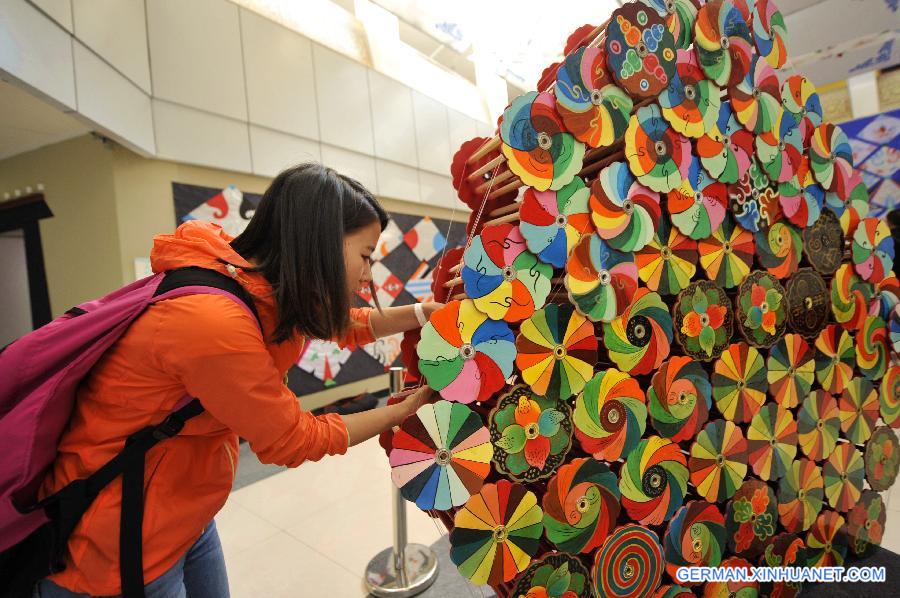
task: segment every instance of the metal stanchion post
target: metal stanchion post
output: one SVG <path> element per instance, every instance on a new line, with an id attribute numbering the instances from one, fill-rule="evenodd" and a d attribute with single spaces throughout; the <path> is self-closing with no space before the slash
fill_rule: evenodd
<path id="1" fill-rule="evenodd" d="M 376 555 L 369 563 L 366 569 L 365 582 L 369 593 L 379 597 L 397 597 L 402 598 L 414 596 L 426 590 L 436 579 L 438 573 L 436 555 L 429 547 L 418 544 L 407 544 L 406 502 L 401 495 L 399 490 L 392 483 L 393 499 L 393 517 L 394 531 L 393 546 L 385 549 Z M 403 367 L 391 367 L 390 372 L 390 394 L 399 393 L 403 388 Z"/>

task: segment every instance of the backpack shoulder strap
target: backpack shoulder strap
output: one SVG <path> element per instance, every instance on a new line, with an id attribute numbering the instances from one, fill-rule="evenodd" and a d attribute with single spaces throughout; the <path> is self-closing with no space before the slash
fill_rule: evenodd
<path id="1" fill-rule="evenodd" d="M 167 298 L 192 294 L 204 294 L 204 287 L 223 291 L 226 296 L 231 296 L 250 311 L 261 328 L 261 321 L 252 297 L 240 283 L 234 279 L 217 271 L 198 267 L 187 267 L 168 271 L 154 294 L 154 300 L 158 301 Z"/>

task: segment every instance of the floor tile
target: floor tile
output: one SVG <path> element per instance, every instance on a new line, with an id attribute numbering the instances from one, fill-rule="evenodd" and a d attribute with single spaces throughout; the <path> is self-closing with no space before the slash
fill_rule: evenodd
<path id="1" fill-rule="evenodd" d="M 233 500 L 229 500 L 223 508 L 216 516 L 216 525 L 226 556 L 236 556 L 279 533 L 281 529 L 259 517 L 243 507 Z"/>

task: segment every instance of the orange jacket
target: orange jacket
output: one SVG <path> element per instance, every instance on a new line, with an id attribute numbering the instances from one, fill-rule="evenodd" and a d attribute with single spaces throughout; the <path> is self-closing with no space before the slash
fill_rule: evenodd
<path id="1" fill-rule="evenodd" d="M 150 307 L 108 351 L 80 387 L 70 423 L 60 442 L 57 459 L 41 488 L 41 497 L 54 493 L 73 480 L 89 476 L 121 450 L 127 437 L 144 427 L 162 421 L 186 393 L 199 399 L 207 411 L 189 421 L 179 436 L 161 442 L 146 454 L 143 536 L 144 580 L 148 584 L 172 567 L 200 535 L 205 526 L 223 506 L 231 489 L 237 465 L 238 436 L 245 438 L 262 462 L 295 467 L 307 460 L 318 460 L 327 454 L 343 454 L 348 448 L 348 431 L 339 415 L 314 416 L 301 410 L 297 398 L 283 383 L 287 371 L 298 359 L 302 342 L 300 337 L 278 345 L 266 344 L 253 317 L 229 298 L 211 295 L 195 295 L 165 301 Z M 119 529 L 122 480 L 116 479 L 98 496 L 70 537 L 66 569 L 50 579 L 71 591 L 100 595 L 119 595 Z M 153 270 L 157 272 L 194 265 L 227 273 L 220 258 L 242 268 L 251 266 L 229 246 L 230 238 L 217 225 L 193 221 L 180 226 L 174 235 L 156 236 L 151 256 Z M 276 309 L 270 286 L 260 274 L 237 271 L 237 279 L 254 298 L 267 338 L 275 327 Z M 353 328 L 339 343 L 352 346 L 373 342 L 368 309 L 352 310 Z"/>

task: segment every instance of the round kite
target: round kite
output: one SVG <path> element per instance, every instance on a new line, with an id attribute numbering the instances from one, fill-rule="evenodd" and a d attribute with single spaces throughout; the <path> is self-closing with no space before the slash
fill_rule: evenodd
<path id="1" fill-rule="evenodd" d="M 822 214 L 822 209 L 825 193 L 818 185 L 811 184 L 802 189 L 793 183 L 782 183 L 779 187 L 779 199 L 784 216 L 793 224 L 801 229 L 813 226 Z"/>
<path id="2" fill-rule="evenodd" d="M 500 123 L 501 150 L 512 172 L 520 178 L 523 183 L 540 191 L 560 189 L 572 181 L 582 168 L 585 146 L 568 133 L 556 108 L 556 100 L 553 94 L 546 92 L 528 92 L 516 98 L 502 116 Z"/>
<path id="3" fill-rule="evenodd" d="M 566 402 L 535 395 L 523 385 L 519 385 L 500 398 L 496 406 L 489 414 L 490 440 L 493 446 L 493 460 L 498 470 L 517 482 L 532 482 L 550 477 L 563 462 L 571 446 L 572 432 L 571 412 Z"/>
<path id="4" fill-rule="evenodd" d="M 595 47 L 582 47 L 569 54 L 556 72 L 555 94 L 557 101 L 557 109 L 567 130 L 578 140 L 593 148 L 609 146 L 624 134 L 634 104 L 630 96 L 614 84 L 606 70 L 606 55 L 603 49 Z"/>
<path id="5" fill-rule="evenodd" d="M 641 249 L 648 244 L 654 235 L 662 213 L 659 194 L 637 182 L 624 162 L 614 162 L 601 171 L 598 177 L 591 186 L 590 201 L 591 218 L 598 234 L 604 240 L 614 249 L 625 252 L 632 252 Z"/>
<path id="6" fill-rule="evenodd" d="M 832 453 L 836 445 L 841 425 L 841 416 L 837 402 L 832 396 L 823 390 L 817 389 L 803 400 L 797 416 L 800 447 L 809 458 L 816 461 L 822 461 Z"/>
<path id="7" fill-rule="evenodd" d="M 593 375 L 593 367 L 597 360 L 598 343 L 593 324 L 568 305 L 549 304 L 521 324 L 516 343 L 517 352 L 516 365 L 521 372 L 523 381 L 537 394 L 548 398 L 565 400 L 580 392 L 586 383 Z"/>
<path id="8" fill-rule="evenodd" d="M 634 449 L 628 453 L 625 463 L 621 470 L 619 486 L 622 496 L 622 504 L 631 519 L 643 525 L 657 525 L 670 519 L 678 508 L 682 506 L 687 490 L 688 471 L 685 458 L 679 446 L 670 440 L 655 436 L 651 436 L 640 441 Z"/>
<path id="9" fill-rule="evenodd" d="M 873 283 L 878 283 L 893 271 L 893 261 L 895 254 L 894 241 L 885 220 L 877 218 L 867 217 L 861 220 L 854 233 L 852 247 L 852 258 L 855 270 L 864 280 Z"/>
<path id="10" fill-rule="evenodd" d="M 752 35 L 750 29 L 750 25 L 735 5 L 727 0 L 713 0 L 700 8 L 695 25 L 695 44 L 701 66 L 708 77 L 721 87 L 730 87 L 740 82 L 750 71 L 753 54 Z"/>
<path id="11" fill-rule="evenodd" d="M 710 178 L 702 168 L 697 160 L 692 159 L 688 175 L 677 188 L 668 193 L 668 207 L 673 223 L 683 233 L 694 239 L 706 239 L 723 223 L 729 204 L 726 185 Z"/>
<path id="12" fill-rule="evenodd" d="M 571 555 L 563 553 L 553 553 L 533 562 L 516 580 L 516 584 L 511 596 L 545 597 L 550 598 L 592 598 L 592 592 L 589 572 L 579 559 Z"/>
<path id="13" fill-rule="evenodd" d="M 595 375 L 586 385 L 582 393 L 577 396 L 574 414 L 575 433 L 583 450 L 600 460 L 614 461 L 627 455 L 636 446 L 644 432 L 647 418 L 646 397 L 637 380 L 614 368 L 610 368 Z"/>
<path id="14" fill-rule="evenodd" d="M 727 188 L 731 210 L 739 224 L 749 231 L 757 234 L 761 229 L 766 229 L 783 217 L 781 210 L 778 191 L 770 182 L 760 166 L 757 159 L 753 156 L 746 174 L 736 183 L 730 184 Z M 751 134 L 741 129 L 747 136 Z"/>
<path id="15" fill-rule="evenodd" d="M 653 98 L 659 95 L 670 83 L 675 73 L 676 57 L 675 43 L 672 35 L 659 15 L 644 4 L 635 2 L 626 4 L 613 12 L 607 26 L 605 43 L 608 65 L 613 76 L 631 97 Z"/>
<path id="16" fill-rule="evenodd" d="M 780 279 L 786 278 L 797 271 L 801 257 L 802 243 L 800 235 L 796 228 L 785 222 L 777 222 L 767 228 L 763 228 L 755 234 L 756 244 L 760 263 L 771 274 Z"/>
<path id="17" fill-rule="evenodd" d="M 577 177 L 558 191 L 536 191 L 531 188 L 526 189 L 519 211 L 520 219 L 519 229 L 526 242 L 528 250 L 544 262 L 558 268 L 564 267 L 568 255 L 580 239 L 593 231 L 588 203 L 590 192 L 581 179 Z"/>
<path id="18" fill-rule="evenodd" d="M 839 217 L 841 229 L 845 236 L 852 238 L 860 221 L 869 215 L 869 192 L 859 173 L 855 171 L 849 184 L 851 189 L 848 197 L 842 199 L 837 193 L 831 192 L 826 193 L 825 200 L 825 205 Z"/>
<path id="19" fill-rule="evenodd" d="M 861 452 L 851 444 L 839 444 L 823 466 L 824 489 L 828 504 L 835 510 L 846 513 L 856 505 L 863 490 L 865 474 L 863 457 Z"/>
<path id="20" fill-rule="evenodd" d="M 715 128 L 720 112 L 720 89 L 711 81 L 706 78 L 693 51 L 679 49 L 675 75 L 669 85 L 661 93 L 658 100 L 662 110 L 662 114 L 677 132 L 692 138 L 700 138 Z"/>
<path id="21" fill-rule="evenodd" d="M 711 502 L 722 502 L 732 497 L 745 478 L 747 467 L 747 444 L 741 429 L 731 421 L 717 420 L 708 423 L 698 435 L 696 440 L 691 446 L 689 464 L 691 482 L 702 497 Z"/>
<path id="22" fill-rule="evenodd" d="M 845 526 L 846 522 L 844 517 L 832 511 L 825 511 L 820 513 L 811 527 L 806 537 L 807 553 L 807 567 L 831 567 L 843 565 L 848 548 L 848 540 Z"/>
<path id="23" fill-rule="evenodd" d="M 739 122 L 749 131 L 757 135 L 762 135 L 775 130 L 781 116 L 782 109 L 780 99 L 780 86 L 778 78 L 771 66 L 763 59 L 758 56 L 754 56 L 751 61 L 750 68 L 741 80 L 735 85 L 728 88 L 732 106 Z M 802 140 L 797 139 L 801 144 L 802 152 Z"/>
<path id="24" fill-rule="evenodd" d="M 455 515 L 453 529 L 450 533 L 450 557 L 462 575 L 478 585 L 487 584 L 495 586 L 510 581 L 529 566 L 531 559 L 537 552 L 543 529 L 543 514 L 535 495 L 522 485 L 501 480 L 494 484 L 485 484 L 480 493 L 473 496 Z"/>
<path id="25" fill-rule="evenodd" d="M 688 355 L 701 361 L 710 361 L 719 357 L 727 346 L 732 335 L 734 317 L 730 301 L 722 289 L 710 281 L 698 281 L 691 284 L 680 293 L 675 307 L 674 329 L 676 338 Z"/>
<path id="26" fill-rule="evenodd" d="M 900 306 L 897 306 L 891 313 L 889 324 L 890 329 L 889 333 L 892 351 L 893 353 L 900 354 Z"/>
<path id="27" fill-rule="evenodd" d="M 796 455 L 798 442 L 797 425 L 791 412 L 780 405 L 770 403 L 763 406 L 753 417 L 747 431 L 747 441 L 749 462 L 757 476 L 766 481 L 774 481 L 784 476 Z"/>
<path id="28" fill-rule="evenodd" d="M 681 507 L 670 522 L 664 536 L 666 571 L 675 579 L 677 570 L 681 567 L 700 566 L 715 567 L 719 566 L 726 550 L 727 534 L 724 517 L 718 506 L 703 500 L 693 500 Z"/>
<path id="29" fill-rule="evenodd" d="M 751 344 L 757 347 L 771 347 L 783 336 L 787 323 L 786 319 L 787 303 L 785 299 L 785 289 L 771 273 L 756 271 L 749 275 L 739 287 L 736 303 L 738 307 L 736 317 L 744 335 Z"/>
<path id="30" fill-rule="evenodd" d="M 787 334 L 775 345 L 771 348 L 767 362 L 769 392 L 779 405 L 787 409 L 791 409 L 797 406 L 802 398 L 806 397 L 810 391 L 815 377 L 815 350 L 798 334 Z"/>
<path id="31" fill-rule="evenodd" d="M 840 265 L 834 276 L 831 286 L 831 302 L 835 320 L 849 330 L 856 330 L 862 327 L 868 312 L 868 305 L 874 293 L 872 285 L 860 279 L 849 263 Z"/>
<path id="32" fill-rule="evenodd" d="M 850 182 L 853 172 L 852 148 L 846 135 L 838 126 L 830 123 L 823 123 L 814 130 L 810 141 L 809 154 L 811 168 L 816 180 L 828 191 L 836 192 L 842 197 L 848 197 L 850 190 Z"/>
<path id="33" fill-rule="evenodd" d="M 613 598 L 638 598 L 650 595 L 660 583 L 664 563 L 662 547 L 657 536 L 653 531 L 637 525 L 629 524 L 615 529 L 596 553 L 592 569 L 593 588 L 595 595 Z"/>
<path id="34" fill-rule="evenodd" d="M 780 521 L 787 531 L 795 533 L 806 531 L 810 527 L 822 508 L 824 496 L 824 485 L 821 470 L 814 462 L 804 458 L 800 458 L 792 463 L 785 476 L 780 479 L 778 491 L 778 508 Z"/>
<path id="35" fill-rule="evenodd" d="M 722 288 L 732 288 L 740 284 L 746 277 L 750 271 L 755 253 L 755 243 L 753 234 L 737 224 L 732 216 L 726 213 L 724 220 L 718 229 L 708 238 L 699 242 L 700 262 L 710 279 Z"/>
<path id="36" fill-rule="evenodd" d="M 788 322 L 792 329 L 806 339 L 811 340 L 818 338 L 819 334 L 826 325 L 831 313 L 828 289 L 823 277 L 809 268 L 802 268 L 788 280 L 786 287 Z"/>
<path id="37" fill-rule="evenodd" d="M 742 581 L 727 579 L 723 581 L 710 581 L 704 586 L 703 593 L 703 598 L 728 598 L 740 596 L 745 597 L 755 597 L 760 595 L 759 587 L 759 583 L 755 581 Z M 722 561 L 719 567 L 722 569 L 741 569 L 745 570 L 748 577 L 751 572 L 751 564 L 746 560 L 740 557 L 733 556 Z"/>
<path id="38" fill-rule="evenodd" d="M 712 379 L 712 388 L 717 408 L 729 422 L 742 423 L 749 422 L 754 414 L 759 411 L 766 399 L 766 370 L 763 358 L 757 349 L 743 342 L 730 345 L 716 362 Z"/>
<path id="39" fill-rule="evenodd" d="M 816 379 L 825 391 L 834 395 L 840 395 L 852 377 L 855 360 L 853 338 L 848 332 L 837 325 L 833 324 L 827 327 L 815 342 L 816 354 Z"/>
<path id="40" fill-rule="evenodd" d="M 619 369 L 633 375 L 643 375 L 655 371 L 669 354 L 672 341 L 672 322 L 668 307 L 657 293 L 652 292 L 645 288 L 639 288 L 633 298 L 632 303 L 627 306 L 621 315 L 611 322 L 603 324 L 603 342 L 607 349 L 609 356 Z"/>
<path id="41" fill-rule="evenodd" d="M 871 382 L 863 378 L 853 378 L 845 388 L 838 403 L 841 429 L 848 440 L 853 443 L 859 445 L 863 444 L 870 438 L 879 416 L 879 400 L 877 392 Z"/>
<path id="42" fill-rule="evenodd" d="M 884 532 L 886 520 L 886 511 L 883 499 L 878 492 L 866 489 L 847 515 L 847 532 L 850 550 L 856 555 L 864 557 L 870 555 L 874 547 L 880 545 Z"/>
<path id="43" fill-rule="evenodd" d="M 833 275 L 840 265 L 843 258 L 844 236 L 837 216 L 829 210 L 824 210 L 814 223 L 797 225 L 803 228 L 802 234 L 804 254 L 815 269 L 823 275 Z M 807 188 L 806 193 L 811 189 L 820 189 L 814 185 Z M 785 213 L 789 213 L 786 208 Z"/>
<path id="44" fill-rule="evenodd" d="M 744 177 L 751 165 L 754 154 L 754 139 L 752 134 L 742 127 L 733 113 L 731 104 L 726 101 L 721 103 L 714 125 L 707 127 L 705 134 L 698 139 L 696 149 L 702 165 L 712 177 L 723 183 L 736 183 Z"/>
<path id="45" fill-rule="evenodd" d="M 888 426 L 882 426 L 875 429 L 869 441 L 866 445 L 864 459 L 867 480 L 871 488 L 878 492 L 886 491 L 892 486 L 896 479 L 900 468 L 900 444 L 894 432 Z"/>
<path id="46" fill-rule="evenodd" d="M 707 421 L 711 402 L 712 388 L 705 370 L 697 361 L 685 356 L 673 356 L 659 368 L 652 378 L 652 383 L 647 396 L 649 413 L 652 426 L 661 435 L 675 442 L 679 442 L 693 438 Z"/>
<path id="47" fill-rule="evenodd" d="M 690 589 L 677 585 L 667 584 L 659 587 L 653 595 L 653 598 L 694 598 L 694 594 Z"/>
<path id="48" fill-rule="evenodd" d="M 609 322 L 622 313 L 631 300 L 638 286 L 638 274 L 633 254 L 616 251 L 609 246 L 595 233 L 583 238 L 573 250 L 566 264 L 565 284 L 570 300 L 582 314 L 592 321 Z"/>
<path id="49" fill-rule="evenodd" d="M 694 31 L 694 26 L 699 8 L 699 0 L 640 0 L 646 5 L 656 10 L 659 15 L 664 19 L 667 27 L 674 39 L 676 48 L 683 50 L 689 49 L 693 41 Z"/>
<path id="50" fill-rule="evenodd" d="M 491 469 L 490 461 L 491 453 L 490 436 L 479 415 L 464 405 L 445 401 L 421 406 L 414 415 L 405 419 L 393 437 L 390 458 L 392 479 L 405 499 L 415 503 L 422 510 L 446 510 L 463 504 L 474 494 L 478 493 Z"/>
<path id="51" fill-rule="evenodd" d="M 480 234 L 475 236 L 464 254 L 464 265 L 461 274 L 466 294 L 471 298 L 478 309 L 494 320 L 504 320 L 508 322 L 518 322 L 531 316 L 535 310 L 543 306 L 550 291 L 553 267 L 542 262 L 527 249 L 525 240 L 517 225 L 500 224 L 485 227 Z"/>
<path id="52" fill-rule="evenodd" d="M 777 504 L 774 492 L 765 482 L 751 478 L 746 480 L 727 505 L 726 518 L 726 526 L 729 548 L 737 554 L 749 558 L 756 558 L 761 554 L 777 529 L 778 515 Z"/>
<path id="53" fill-rule="evenodd" d="M 803 75 L 792 75 L 785 79 L 781 88 L 781 100 L 785 110 L 793 116 L 801 132 L 804 148 L 808 147 L 813 132 L 822 122 L 823 110 L 820 98 L 814 85 Z"/>
<path id="54" fill-rule="evenodd" d="M 805 541 L 795 533 L 784 532 L 775 536 L 767 546 L 763 555 L 760 559 L 760 566 L 777 567 L 805 567 L 807 559 Z M 771 583 L 764 586 L 764 591 L 769 590 L 764 595 L 780 598 L 794 598 L 800 594 L 802 587 L 801 583 L 789 581 Z"/>
<path id="55" fill-rule="evenodd" d="M 892 274 L 890 274 L 875 285 L 875 292 L 870 301 L 869 308 L 869 315 L 879 317 L 886 322 L 890 319 L 892 313 L 900 302 L 900 280 Z"/>
<path id="56" fill-rule="evenodd" d="M 756 0 L 753 15 L 753 35 L 758 53 L 774 68 L 781 68 L 787 60 L 787 53 L 786 42 L 787 32 L 784 18 L 772 0 Z"/>
<path id="57" fill-rule="evenodd" d="M 450 302 L 430 316 L 430 320 L 422 329 L 422 336 L 417 348 L 418 366 L 431 388 L 439 392 L 444 399 L 461 403 L 489 400 L 494 393 L 504 387 L 506 379 L 513 373 L 513 363 L 516 355 L 515 337 L 505 322 L 491 320 L 477 309 L 471 300 Z"/>
<path id="58" fill-rule="evenodd" d="M 880 408 L 881 417 L 886 424 L 894 428 L 900 428 L 900 366 L 890 366 L 887 371 L 881 382 L 879 394 Z M 651 403 L 651 416 L 652 414 L 652 401 Z"/>
<path id="59" fill-rule="evenodd" d="M 613 529 L 620 510 L 620 495 L 615 474 L 605 464 L 590 458 L 576 458 L 562 466 L 550 480 L 542 500 L 544 515 L 543 521 L 547 537 L 559 550 L 571 553 L 590 553 L 600 546 Z"/>
<path id="60" fill-rule="evenodd" d="M 664 295 L 676 295 L 689 284 L 696 271 L 696 264 L 699 258 L 696 241 L 682 234 L 677 228 L 672 226 L 668 218 L 664 216 L 659 219 L 656 234 L 646 246 L 635 254 L 639 277 L 649 289 Z"/>
<path id="61" fill-rule="evenodd" d="M 878 380 L 885 374 L 889 357 L 888 332 L 885 322 L 879 316 L 867 316 L 862 328 L 857 335 L 856 342 L 856 358 L 859 370 L 865 377 L 871 380 Z"/>
<path id="62" fill-rule="evenodd" d="M 640 108 L 631 117 L 625 136 L 625 151 L 630 169 L 642 184 L 657 192 L 667 192 L 677 188 L 688 175 L 688 171 L 692 163 L 691 146 L 688 139 L 674 130 L 662 117 L 658 105 L 651 104 Z"/>

